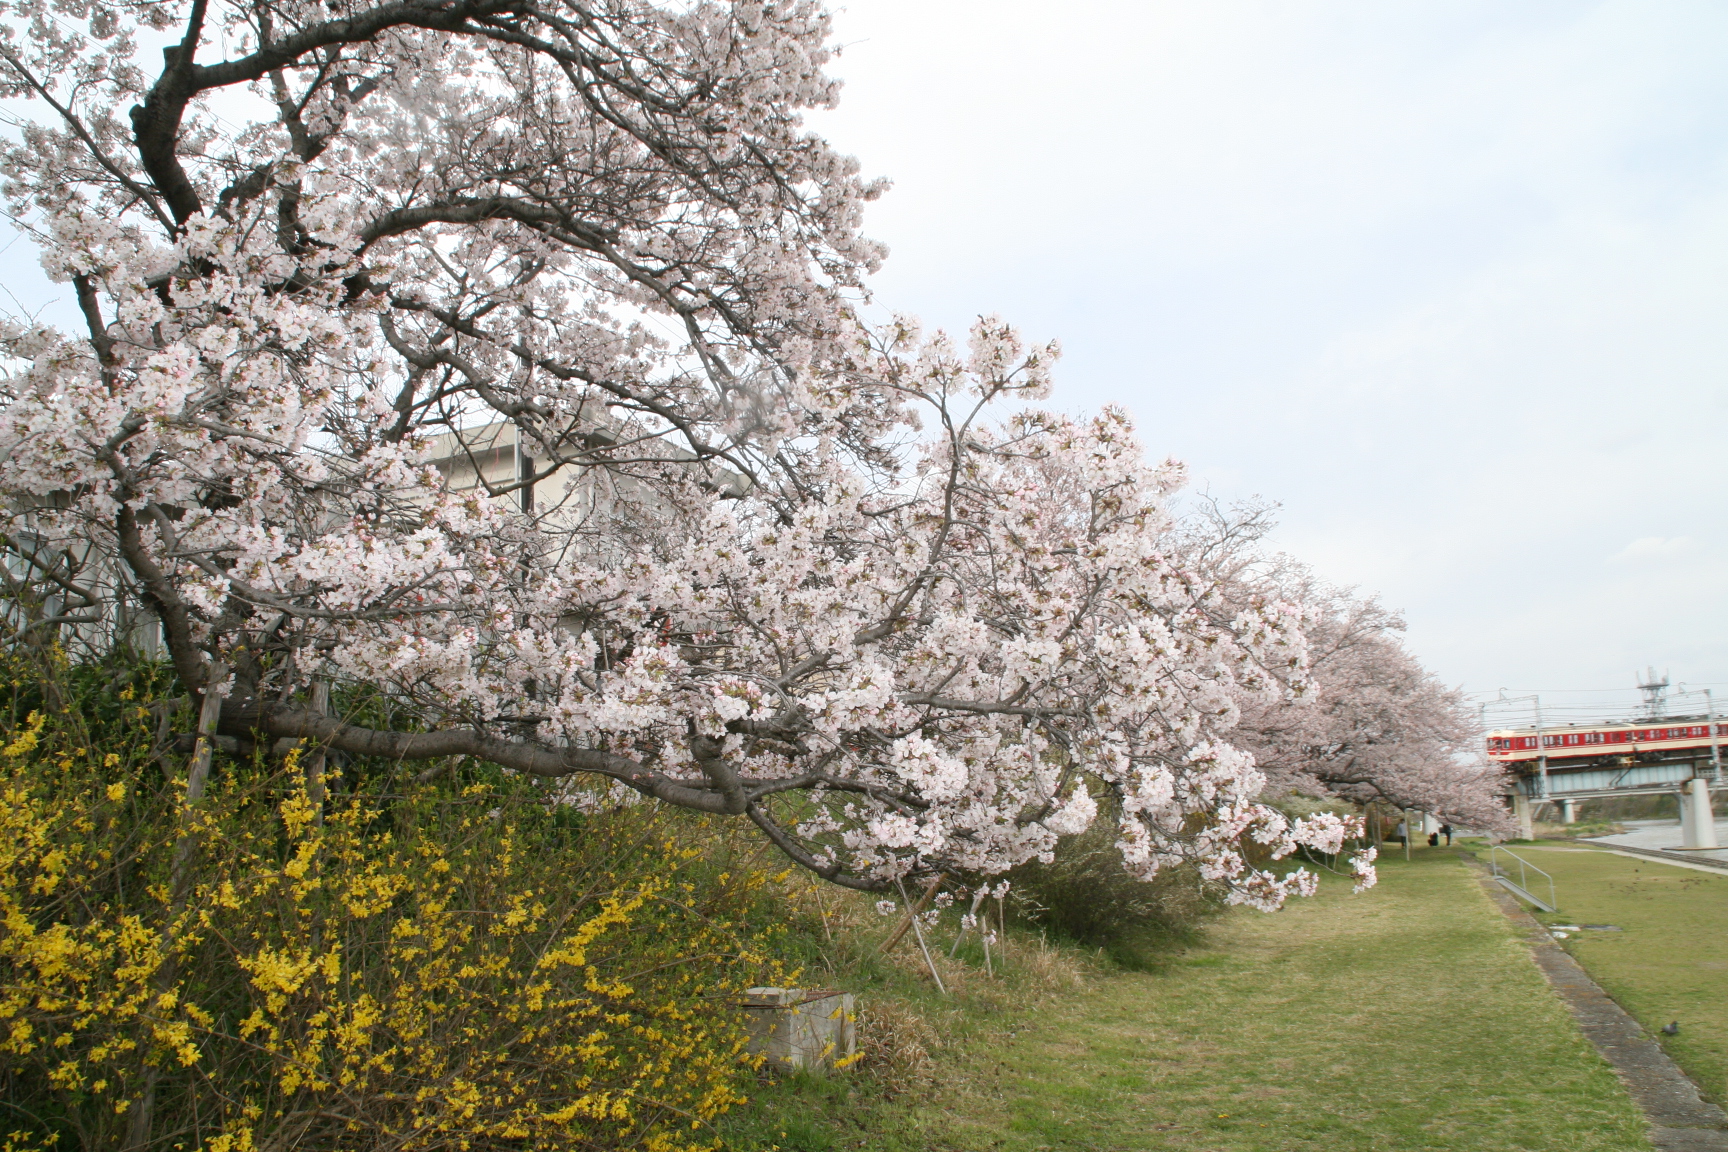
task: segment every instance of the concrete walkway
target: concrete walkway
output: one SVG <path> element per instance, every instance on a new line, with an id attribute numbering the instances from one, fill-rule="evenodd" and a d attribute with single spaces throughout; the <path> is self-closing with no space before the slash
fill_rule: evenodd
<path id="1" fill-rule="evenodd" d="M 1636 820 L 1622 822 L 1627 832 L 1601 837 L 1585 838 L 1591 843 L 1648 850 L 1678 850 L 1683 842 L 1679 820 Z M 1686 856 L 1728 862 L 1728 847 L 1711 851 L 1687 851 Z M 1728 845 L 1728 817 L 1715 822 L 1718 843 Z"/>

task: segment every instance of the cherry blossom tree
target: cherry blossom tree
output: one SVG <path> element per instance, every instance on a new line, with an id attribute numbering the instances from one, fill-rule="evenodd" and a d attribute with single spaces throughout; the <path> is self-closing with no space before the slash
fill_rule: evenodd
<path id="1" fill-rule="evenodd" d="M 9 550 L 57 607 L 24 627 L 52 631 L 135 597 L 153 614 L 206 738 L 285 742 L 440 766 L 454 756 L 753 822 L 792 860 L 836 884 L 885 891 L 911 872 L 1000 872 L 1088 826 L 1105 791 L 1116 795 L 1125 865 L 1138 876 L 1190 860 L 1237 899 L 1270 908 L 1313 881 L 1250 868 L 1242 842 L 1337 851 L 1351 826 L 1332 816 L 1294 822 L 1256 801 L 1264 778 L 1227 736 L 1243 702 L 1306 693 L 1306 649 L 1297 611 L 1274 597 L 1231 602 L 1166 546 L 1178 466 L 1148 466 L 1122 412 L 1079 421 L 1037 411 L 1056 352 L 982 319 L 963 350 L 907 321 L 866 326 L 864 282 L 884 253 L 858 233 L 861 208 L 882 189 L 803 127 L 803 110 L 832 105 L 827 15 L 815 4 L 549 0 L 3 0 L 0 94 L 40 110 L 0 159 L 9 211 L 31 231 L 50 275 L 71 285 L 86 326 L 76 333 L 14 321 L 0 335 L 10 368 L 0 400 L 0 466 Z M 386 698 L 400 725 L 326 711 L 331 684 Z M 480 460 L 502 426 L 520 459 L 501 479 Z M 452 456 L 472 462 L 475 484 L 454 484 Z"/>
<path id="2" fill-rule="evenodd" d="M 1405 620 L 1370 596 L 1323 582 L 1305 565 L 1264 548 L 1276 508 L 1256 501 L 1228 508 L 1203 497 L 1178 528 L 1179 549 L 1189 562 L 1227 587 L 1226 600 L 1280 599 L 1303 606 L 1313 688 L 1300 700 L 1246 697 L 1233 741 L 1252 754 L 1268 781 L 1268 792 L 1341 797 L 1361 803 L 1381 800 L 1395 807 L 1418 809 L 1461 826 L 1495 831 L 1508 828 L 1505 774 L 1484 759 L 1480 727 L 1461 690 L 1444 685 L 1400 642 Z"/>

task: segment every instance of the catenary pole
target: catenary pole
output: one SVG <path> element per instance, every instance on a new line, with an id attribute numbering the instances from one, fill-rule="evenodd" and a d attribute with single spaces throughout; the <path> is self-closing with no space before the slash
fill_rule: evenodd
<path id="1" fill-rule="evenodd" d="M 1721 763 L 1720 740 L 1712 693 L 1708 687 L 1704 692 L 1707 702 L 1707 719 L 1711 740 L 1711 761 L 1713 782 L 1720 785 L 1722 778 Z"/>
<path id="2" fill-rule="evenodd" d="M 1541 801 L 1546 802 L 1549 797 L 1548 765 L 1539 694 L 1534 699 L 1536 736 L 1539 755 L 1538 761 L 1539 781 L 1539 796 Z"/>

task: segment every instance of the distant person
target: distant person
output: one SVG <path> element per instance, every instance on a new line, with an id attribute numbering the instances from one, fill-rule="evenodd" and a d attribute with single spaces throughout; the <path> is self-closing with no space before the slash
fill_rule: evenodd
<path id="1" fill-rule="evenodd" d="M 1401 846 L 1408 846 L 1408 826 L 1407 822 L 1402 820 L 1397 824 L 1395 835 Z"/>
<path id="2" fill-rule="evenodd" d="M 1449 824 L 1444 824 L 1439 828 L 1439 833 L 1445 837 L 1446 845 L 1450 846 L 1452 842 L 1452 838 L 1453 830 Z"/>
<path id="3" fill-rule="evenodd" d="M 1439 833 L 1437 832 L 1431 832 L 1428 837 L 1428 844 L 1431 848 L 1439 845 Z"/>

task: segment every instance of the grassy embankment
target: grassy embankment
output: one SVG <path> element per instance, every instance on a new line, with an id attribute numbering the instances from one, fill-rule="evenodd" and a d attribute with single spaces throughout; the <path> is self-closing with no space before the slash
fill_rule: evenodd
<path id="1" fill-rule="evenodd" d="M 1656 1037 L 1671 1056 L 1715 1103 L 1728 1103 L 1728 878 L 1653 860 L 1623 856 L 1592 848 L 1529 844 L 1514 849 L 1554 876 L 1561 913 L 1539 917 L 1549 924 L 1610 924 L 1621 931 L 1586 930 L 1561 942 L 1601 986 Z M 1657 1029 L 1674 1020 L 1682 1026 L 1677 1036 L 1662 1036 Z"/>
<path id="2" fill-rule="evenodd" d="M 1291 1152 L 1310 1149 L 1640 1150 L 1649 1148 L 1641 1118 L 1609 1068 L 1591 1050 L 1529 959 L 1526 948 L 1454 854 L 1419 848 L 1414 861 L 1386 859 L 1381 887 L 1358 897 L 1329 877 L 1321 895 L 1274 916 L 1234 911 L 1208 933 L 1206 945 L 1175 954 L 1154 972 L 1093 971 L 1085 990 L 1060 993 L 1047 983 L 1020 994 L 980 995 L 981 977 L 956 1001 L 901 989 L 896 1014 L 926 1014 L 934 1035 L 953 1040 L 934 1054 L 927 1079 L 889 1095 L 871 1075 L 796 1078 L 764 1090 L 732 1130 L 736 1146 L 822 1152 L 850 1147 L 895 1152 L 914 1149 L 1105 1150 L 1164 1149 L 1192 1152 Z"/>

